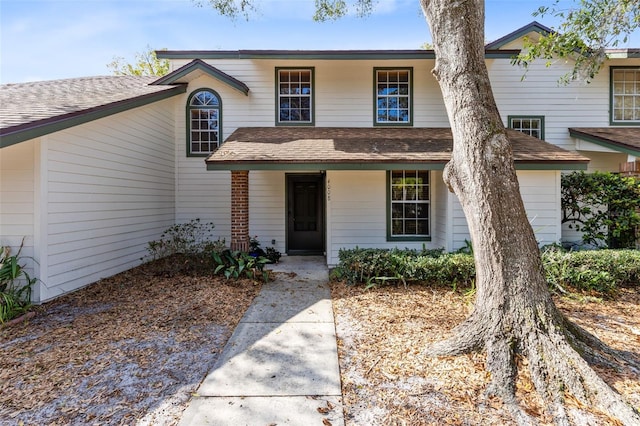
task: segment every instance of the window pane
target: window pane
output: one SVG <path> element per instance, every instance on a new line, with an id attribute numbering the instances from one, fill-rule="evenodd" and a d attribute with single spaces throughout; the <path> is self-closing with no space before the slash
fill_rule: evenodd
<path id="1" fill-rule="evenodd" d="M 403 205 L 399 203 L 395 203 L 393 204 L 392 205 L 392 218 L 402 218 L 403 216 Z"/>
<path id="2" fill-rule="evenodd" d="M 430 208 L 429 201 L 429 171 L 403 170 L 391 171 L 390 181 L 391 197 L 390 203 L 391 227 L 391 233 L 395 236 L 410 235 L 429 236 L 429 212 Z"/>
<path id="3" fill-rule="evenodd" d="M 190 139 L 188 147 L 190 153 L 199 154 L 207 154 L 217 148 L 219 141 L 220 112 L 219 108 L 220 104 L 220 100 L 217 95 L 208 90 L 201 90 L 192 95 L 188 110 L 190 132 L 189 130 Z"/>
<path id="4" fill-rule="evenodd" d="M 417 234 L 417 230 L 416 221 L 412 220 L 407 220 L 409 221 L 405 221 L 405 235 L 415 235 Z"/>
<path id="5" fill-rule="evenodd" d="M 378 70 L 376 73 L 376 122 L 381 123 L 395 123 L 410 122 L 411 118 L 410 110 L 409 106 L 410 102 L 409 96 L 410 92 L 410 70 Z"/>
<path id="6" fill-rule="evenodd" d="M 612 119 L 615 121 L 638 121 L 639 117 L 637 111 L 640 94 L 640 68 L 632 69 L 614 69 L 612 73 Z"/>
<path id="7" fill-rule="evenodd" d="M 312 79 L 311 70 L 279 70 L 278 74 L 279 80 L 278 92 L 279 122 L 312 122 L 312 96 L 313 90 L 311 82 Z"/>
<path id="8" fill-rule="evenodd" d="M 393 220 L 392 223 L 392 234 L 395 235 L 403 235 L 404 233 L 403 225 L 403 221 L 401 220 Z"/>
<path id="9" fill-rule="evenodd" d="M 404 206 L 404 217 L 407 218 L 415 218 L 417 214 L 417 208 L 415 203 L 405 203 Z"/>
<path id="10" fill-rule="evenodd" d="M 416 231 L 418 235 L 428 235 L 429 233 L 429 224 L 428 220 L 420 220 L 420 219 L 416 221 L 417 225 L 417 229 Z"/>

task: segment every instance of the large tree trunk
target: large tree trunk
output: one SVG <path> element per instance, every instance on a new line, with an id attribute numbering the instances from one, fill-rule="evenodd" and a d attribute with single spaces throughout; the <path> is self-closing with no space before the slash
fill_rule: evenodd
<path id="1" fill-rule="evenodd" d="M 511 408 L 520 424 L 531 421 L 515 402 L 516 355 L 526 356 L 534 384 L 558 424 L 570 424 L 563 402 L 567 392 L 590 406 L 594 404 L 626 424 L 640 424 L 640 415 L 597 376 L 577 350 L 590 359 L 606 360 L 601 351 L 612 353 L 594 337 L 566 320 L 556 309 L 545 281 L 538 246 L 521 198 L 510 145 L 492 93 L 484 56 L 484 2 L 480 0 L 420 0 L 431 29 L 437 60 L 433 72 L 440 85 L 452 130 L 454 143 L 452 157 L 444 172 L 445 181 L 458 197 L 465 213 L 472 238 L 477 272 L 475 307 L 468 319 L 455 329 L 453 336 L 429 349 L 428 353 L 434 355 L 451 355 L 478 350 L 487 350 L 487 368 L 493 378 L 488 393 L 500 396 Z"/>

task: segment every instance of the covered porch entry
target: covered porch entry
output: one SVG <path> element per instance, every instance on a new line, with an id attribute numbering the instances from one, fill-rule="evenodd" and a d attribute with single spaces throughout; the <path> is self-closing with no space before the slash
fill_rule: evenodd
<path id="1" fill-rule="evenodd" d="M 464 233 L 464 223 L 460 221 L 456 205 L 442 180 L 442 170 L 450 158 L 452 146 L 451 131 L 445 128 L 306 128 L 273 127 L 269 128 L 238 128 L 206 161 L 208 170 L 231 171 L 231 248 L 237 250 L 248 250 L 250 236 L 289 254 L 325 253 L 328 265 L 336 265 L 340 249 L 356 247 L 422 247 L 455 249 L 453 236 Z M 420 201 L 426 200 L 424 216 L 428 222 L 425 235 L 415 236 L 405 229 L 399 237 L 395 222 L 409 220 L 413 217 L 406 208 L 401 216 L 389 207 L 399 203 L 391 191 L 390 176 L 399 172 L 429 171 L 427 189 Z M 516 131 L 508 131 L 518 168 L 526 170 L 548 170 L 581 168 L 586 166 L 586 158 Z"/>

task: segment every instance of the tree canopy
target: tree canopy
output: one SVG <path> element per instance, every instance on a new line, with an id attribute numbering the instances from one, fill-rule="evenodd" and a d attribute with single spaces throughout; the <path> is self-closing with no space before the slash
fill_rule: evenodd
<path id="1" fill-rule="evenodd" d="M 147 46 L 145 51 L 136 53 L 135 57 L 137 61 L 133 64 L 125 62 L 125 58 L 121 57 L 114 57 L 112 62 L 106 65 L 116 75 L 149 76 L 163 76 L 169 72 L 169 61 L 165 59 L 163 60 L 158 59 L 154 50 L 149 46 Z"/>
<path id="2" fill-rule="evenodd" d="M 573 70 L 562 78 L 562 82 L 566 83 L 572 80 L 581 80 L 589 82 L 598 73 L 607 57 L 607 49 L 619 47 L 628 41 L 630 35 L 640 27 L 640 0 L 575 0 L 574 7 L 562 8 L 560 0 L 556 0 L 551 6 L 543 6 L 533 13 L 534 16 L 559 18 L 561 22 L 552 32 L 537 39 L 526 38 L 524 49 L 515 62 L 526 66 L 536 59 L 545 59 L 548 66 L 556 59 L 570 59 L 574 61 Z"/>

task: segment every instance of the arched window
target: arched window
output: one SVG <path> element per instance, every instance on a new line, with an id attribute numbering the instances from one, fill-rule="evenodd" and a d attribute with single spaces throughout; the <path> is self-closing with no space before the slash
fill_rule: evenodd
<path id="1" fill-rule="evenodd" d="M 191 94 L 188 101 L 187 113 L 188 129 L 187 156 L 201 156 L 208 155 L 220 145 L 221 139 L 222 104 L 220 98 L 217 93 L 209 89 L 201 89 Z"/>

